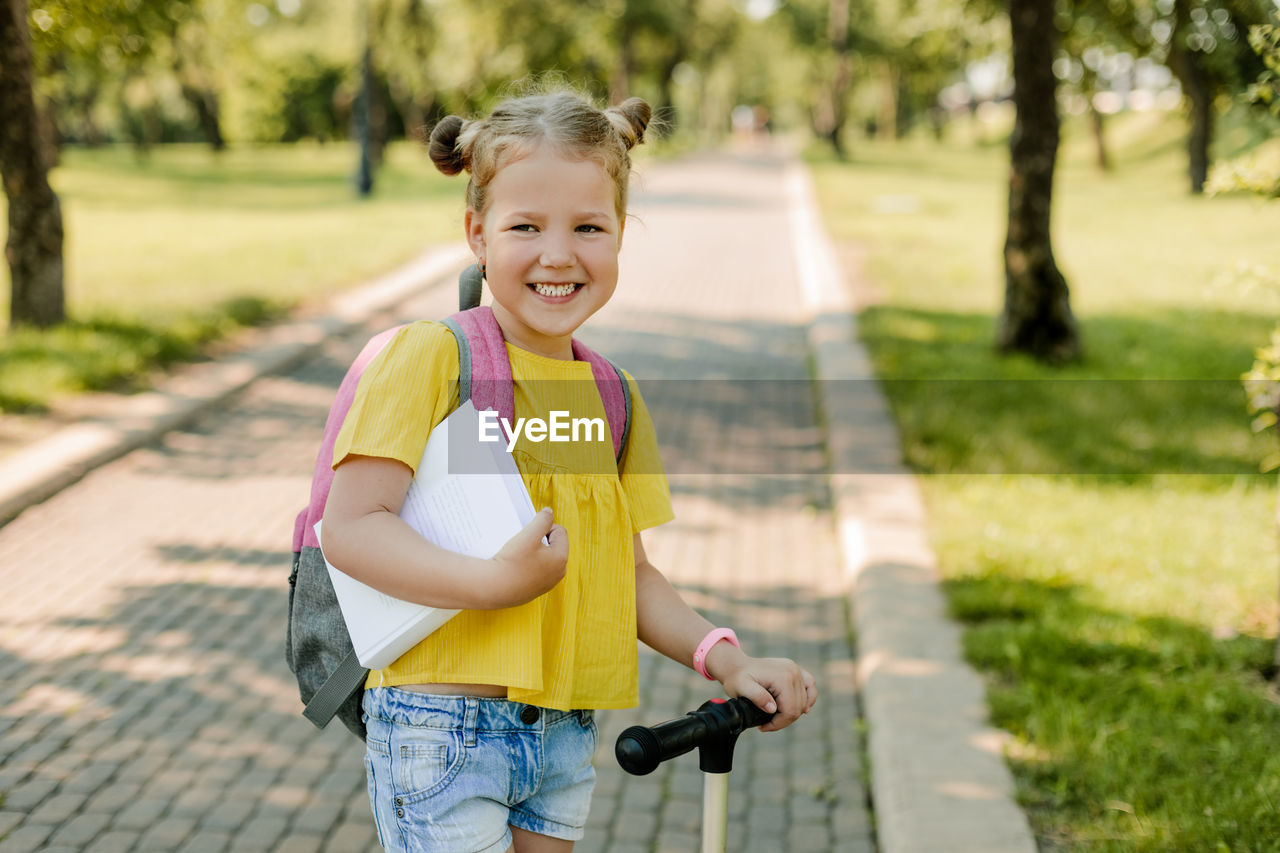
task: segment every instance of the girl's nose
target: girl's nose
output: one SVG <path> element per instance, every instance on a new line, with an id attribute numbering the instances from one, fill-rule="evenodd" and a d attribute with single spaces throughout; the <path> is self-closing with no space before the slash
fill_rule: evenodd
<path id="1" fill-rule="evenodd" d="M 573 252 L 567 241 L 562 238 L 552 236 L 548 236 L 545 240 L 540 258 L 540 264 L 545 267 L 552 268 L 562 268 L 572 266 L 575 261 Z"/>

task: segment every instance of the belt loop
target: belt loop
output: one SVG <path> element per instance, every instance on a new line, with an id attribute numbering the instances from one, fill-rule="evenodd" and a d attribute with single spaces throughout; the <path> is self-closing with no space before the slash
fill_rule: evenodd
<path id="1" fill-rule="evenodd" d="M 464 745 L 467 747 L 474 747 L 477 741 L 476 736 L 477 721 L 479 708 L 479 700 L 474 697 L 466 697 L 465 701 L 464 720 L 463 726 L 464 732 Z"/>

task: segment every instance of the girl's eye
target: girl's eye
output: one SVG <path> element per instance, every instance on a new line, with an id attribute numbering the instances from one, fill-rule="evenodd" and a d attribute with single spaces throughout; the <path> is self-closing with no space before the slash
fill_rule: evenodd
<path id="1" fill-rule="evenodd" d="M 578 230 L 584 230 L 590 233 L 601 232 L 604 230 L 599 227 L 594 225 L 581 225 Z"/>
<path id="2" fill-rule="evenodd" d="M 521 231 L 531 231 L 535 230 L 535 226 L 531 224 L 527 223 L 523 223 L 512 226 L 512 230 Z"/>

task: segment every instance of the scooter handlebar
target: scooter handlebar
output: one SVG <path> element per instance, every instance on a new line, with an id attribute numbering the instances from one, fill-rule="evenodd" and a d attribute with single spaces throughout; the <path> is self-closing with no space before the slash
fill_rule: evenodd
<path id="1" fill-rule="evenodd" d="M 731 700 L 713 699 L 680 718 L 649 727 L 633 726 L 622 732 L 615 745 L 615 755 L 622 768 L 633 775 L 645 775 L 654 771 L 660 763 L 700 747 L 703 751 L 702 770 L 709 772 L 727 772 L 731 767 L 733 747 L 737 737 L 745 729 L 760 726 L 770 721 L 773 715 L 759 709 L 748 699 L 739 697 Z"/>

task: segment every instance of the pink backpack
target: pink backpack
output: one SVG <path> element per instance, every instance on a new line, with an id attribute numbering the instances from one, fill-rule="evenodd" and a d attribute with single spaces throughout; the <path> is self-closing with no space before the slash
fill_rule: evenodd
<path id="1" fill-rule="evenodd" d="M 296 516 L 285 657 L 296 677 L 305 707 L 303 715 L 321 729 L 336 715 L 354 733 L 364 739 L 364 726 L 361 716 L 362 688 L 368 672 L 357 660 L 313 528 L 323 515 L 333 476 L 331 465 L 334 445 L 365 369 L 402 326 L 382 332 L 368 342 L 343 378 L 327 418 L 313 476 L 310 503 Z M 457 340 L 459 359 L 459 403 L 471 399 L 478 410 L 492 409 L 509 421 L 514 421 L 514 395 L 511 371 L 500 327 L 488 307 L 472 307 L 443 320 Z M 631 414 L 630 388 L 619 368 L 575 339 L 572 344 L 575 359 L 589 363 L 606 412 L 619 467 L 627 444 Z"/>

